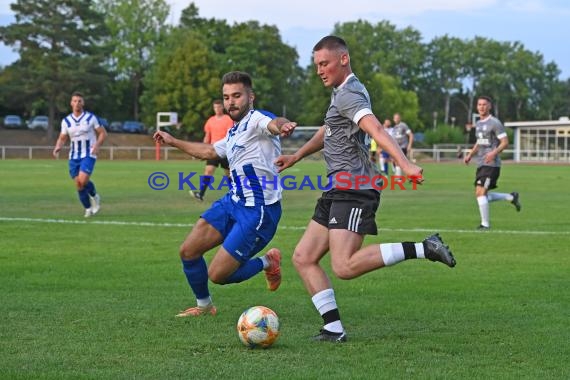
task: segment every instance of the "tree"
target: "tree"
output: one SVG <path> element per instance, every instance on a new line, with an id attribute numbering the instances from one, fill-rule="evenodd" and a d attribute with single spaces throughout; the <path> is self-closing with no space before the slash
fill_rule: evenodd
<path id="1" fill-rule="evenodd" d="M 427 46 L 426 75 L 426 80 L 432 83 L 431 88 L 435 89 L 444 94 L 444 123 L 449 125 L 450 107 L 452 94 L 460 90 L 462 86 L 461 80 L 462 78 L 462 67 L 464 66 L 462 56 L 464 49 L 464 45 L 462 40 L 444 35 L 446 36 L 434 38 Z"/>
<path id="2" fill-rule="evenodd" d="M 199 17 L 198 10 L 194 4 L 190 4 L 182 13 L 180 25 L 172 31 L 154 57 L 156 64 L 149 73 L 149 78 L 144 82 L 147 87 L 143 100 L 146 107 L 154 112 L 170 104 L 170 110 L 176 111 L 183 115 L 184 130 L 191 134 L 201 133 L 201 128 L 204 122 L 211 113 L 211 103 L 213 99 L 220 98 L 221 84 L 221 76 L 228 71 L 238 70 L 247 72 L 252 76 L 257 108 L 266 109 L 276 114 L 291 113 L 286 116 L 294 120 L 300 100 L 297 95 L 302 73 L 297 64 L 298 57 L 296 51 L 282 42 L 278 30 L 275 26 L 261 25 L 256 21 L 250 21 L 229 26 L 224 20 L 204 19 Z M 150 118 L 150 114 L 145 109 L 145 119 Z"/>
<path id="3" fill-rule="evenodd" d="M 368 77 L 380 72 L 400 79 L 403 89 L 416 91 L 420 86 L 425 58 L 425 47 L 421 42 L 421 34 L 416 30 L 410 27 L 399 30 L 388 21 L 382 21 L 375 25 L 363 20 L 335 25 L 333 33 L 345 39 L 350 49 L 352 67 L 363 83 L 367 83 Z"/>
<path id="4" fill-rule="evenodd" d="M 257 107 L 269 110 L 276 114 L 281 115 L 287 111 L 289 119 L 296 119 L 298 112 L 298 94 L 301 81 L 301 71 L 297 64 L 298 55 L 295 49 L 283 43 L 277 27 L 268 25 L 261 25 L 256 21 L 250 21 L 243 23 L 235 24 L 229 37 L 229 45 L 226 50 L 225 54 L 227 65 L 227 70 L 237 70 L 246 71 L 252 76 L 257 99 L 256 103 Z"/>
<path id="5" fill-rule="evenodd" d="M 369 83 L 368 89 L 371 99 L 374 113 L 379 118 L 391 118 L 395 113 L 399 113 L 404 121 L 415 131 L 423 129 L 423 126 L 418 117 L 419 111 L 419 106 L 417 94 L 412 91 L 404 90 L 398 78 L 380 73 L 376 73 Z"/>
<path id="6" fill-rule="evenodd" d="M 107 35 L 102 16 L 93 9 L 91 0 L 18 0 L 10 6 L 15 15 L 16 23 L 0 28 L 0 38 L 7 45 L 16 47 L 21 57 L 15 64 L 21 76 L 21 90 L 29 99 L 43 98 L 47 104 L 49 117 L 48 138 L 53 138 L 54 121 L 60 110 L 68 109 L 69 99 L 71 92 L 78 89 L 84 91 L 86 96 L 97 94 L 103 91 L 107 76 L 100 64 L 104 51 L 101 47 L 101 42 Z"/>
<path id="7" fill-rule="evenodd" d="M 132 84 L 133 100 L 133 118 L 139 121 L 139 97 L 142 92 L 142 85 L 145 74 L 153 64 L 154 50 L 162 41 L 165 28 L 165 22 L 171 8 L 164 0 L 99 0 L 99 7 L 106 15 L 105 22 L 110 31 L 111 37 L 110 44 L 112 48 L 111 59 L 107 61 L 119 79 L 128 78 Z"/>
<path id="8" fill-rule="evenodd" d="M 154 66 L 150 69 L 145 79 L 145 92 L 141 98 L 144 111 L 143 115 L 146 123 L 154 125 L 156 112 L 176 112 L 180 115 L 179 119 L 185 132 L 195 136 L 201 134 L 204 121 L 211 115 L 211 104 L 213 99 L 220 98 L 221 78 L 220 70 L 216 66 L 214 57 L 203 37 L 196 32 L 180 29 L 172 32 L 163 45 L 157 52 Z"/>
<path id="9" fill-rule="evenodd" d="M 552 84 L 553 88 L 549 96 L 544 96 L 542 100 L 543 108 L 546 114 L 544 118 L 553 119 L 570 116 L 570 78 L 565 81 L 554 80 Z M 549 73 L 548 77 L 553 75 Z M 553 66 L 549 63 L 549 67 Z"/>

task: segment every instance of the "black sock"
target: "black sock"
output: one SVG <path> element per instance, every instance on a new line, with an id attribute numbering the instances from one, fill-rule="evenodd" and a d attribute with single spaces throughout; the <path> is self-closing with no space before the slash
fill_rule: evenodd
<path id="1" fill-rule="evenodd" d="M 207 188 L 211 181 L 211 176 L 205 176 L 202 178 L 202 182 L 199 195 L 200 195 L 200 198 L 203 198 Z"/>
<path id="2" fill-rule="evenodd" d="M 404 252 L 404 258 L 405 260 L 412 259 L 417 259 L 417 255 L 416 251 L 415 244 L 414 242 L 402 242 L 402 244 Z"/>

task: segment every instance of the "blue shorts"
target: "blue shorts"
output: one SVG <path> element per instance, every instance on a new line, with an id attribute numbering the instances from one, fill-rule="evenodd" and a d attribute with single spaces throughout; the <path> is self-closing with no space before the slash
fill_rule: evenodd
<path id="1" fill-rule="evenodd" d="M 223 248 L 227 251 L 238 261 L 242 263 L 246 262 L 265 247 L 271 240 L 275 234 L 282 212 L 280 201 L 271 205 L 259 206 L 245 206 L 243 201 L 236 202 L 232 200 L 230 192 L 215 202 L 212 205 L 201 217 L 223 235 Z"/>
<path id="2" fill-rule="evenodd" d="M 382 150 L 381 154 L 384 159 L 389 159 L 390 157 L 390 156 L 387 152 L 383 151 Z"/>
<path id="3" fill-rule="evenodd" d="M 92 175 L 96 161 L 96 158 L 90 157 L 86 157 L 81 159 L 70 159 L 68 165 L 69 163 L 69 173 L 72 179 L 78 176 L 80 170 L 81 171 L 87 173 L 88 175 Z"/>

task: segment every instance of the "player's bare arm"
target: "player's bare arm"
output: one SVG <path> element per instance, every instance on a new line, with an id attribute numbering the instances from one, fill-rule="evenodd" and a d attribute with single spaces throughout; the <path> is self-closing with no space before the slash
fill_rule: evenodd
<path id="1" fill-rule="evenodd" d="M 270 122 L 267 127 L 270 132 L 274 135 L 279 135 L 282 137 L 287 137 L 291 135 L 296 127 L 297 123 L 289 121 L 288 119 L 281 117 L 277 117 Z"/>
<path id="2" fill-rule="evenodd" d="M 414 135 L 412 131 L 409 131 L 408 134 L 409 141 L 407 146 L 408 156 L 411 157 L 412 155 L 412 151 L 414 139 Z"/>
<path id="3" fill-rule="evenodd" d="M 377 142 L 378 146 L 387 152 L 401 169 L 405 175 L 415 179 L 414 182 L 421 183 L 423 169 L 409 161 L 393 138 L 388 134 L 374 115 L 370 114 L 363 117 L 359 122 L 359 127 L 363 130 Z"/>
<path id="4" fill-rule="evenodd" d="M 107 133 L 104 127 L 100 126 L 99 128 L 95 128 L 95 130 L 97 137 L 96 143 L 92 146 L 91 152 L 92 154 L 97 155 L 99 151 L 100 148 L 105 140 L 107 136 Z"/>
<path id="5" fill-rule="evenodd" d="M 182 140 L 175 138 L 168 133 L 163 131 L 157 131 L 153 136 L 154 140 L 159 143 L 169 145 L 175 147 L 180 150 L 194 157 L 204 160 L 215 159 L 219 158 L 213 146 L 214 145 L 197 142 L 191 142 Z"/>
<path id="6" fill-rule="evenodd" d="M 467 166 L 471 160 L 473 156 L 477 153 L 478 149 L 478 144 L 476 143 L 472 148 L 470 152 L 466 155 L 464 159 L 464 162 Z"/>
<path id="7" fill-rule="evenodd" d="M 484 162 L 488 164 L 493 163 L 497 155 L 499 155 L 502 151 L 508 147 L 508 137 L 504 137 L 500 139 L 500 143 L 499 146 L 485 155 L 485 157 Z"/>
<path id="8" fill-rule="evenodd" d="M 64 134 L 60 134 L 57 141 L 56 142 L 54 149 L 52 153 L 55 159 L 56 158 L 58 157 L 63 145 L 66 144 L 66 143 L 68 139 L 68 135 Z"/>
<path id="9" fill-rule="evenodd" d="M 281 172 L 287 168 L 292 166 L 299 161 L 305 157 L 310 155 L 323 149 L 324 143 L 325 127 L 323 126 L 315 133 L 311 139 L 307 142 L 292 155 L 281 155 L 275 160 L 275 164 L 279 167 L 278 172 Z"/>

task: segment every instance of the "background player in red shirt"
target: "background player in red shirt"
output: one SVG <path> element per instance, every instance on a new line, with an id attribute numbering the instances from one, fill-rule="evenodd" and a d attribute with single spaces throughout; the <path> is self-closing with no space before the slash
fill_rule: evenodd
<path id="1" fill-rule="evenodd" d="M 203 142 L 205 143 L 212 144 L 226 137 L 227 131 L 234 125 L 232 120 L 224 111 L 222 100 L 214 100 L 213 105 L 214 115 L 207 120 L 204 127 L 205 136 Z M 225 174 L 229 179 L 229 164 L 226 158 L 217 158 L 219 159 L 207 160 L 203 178 L 200 182 L 200 191 L 196 192 L 190 189 L 190 194 L 200 201 L 203 201 L 204 195 L 208 186 L 211 182 L 214 174 L 217 167 L 220 166 L 225 170 Z"/>

